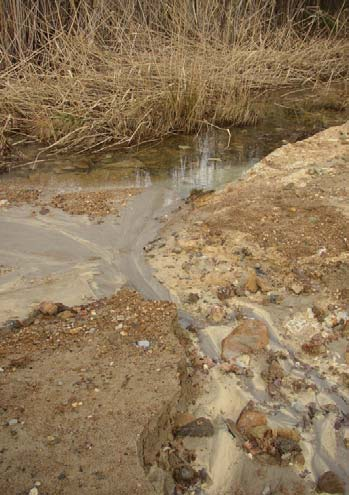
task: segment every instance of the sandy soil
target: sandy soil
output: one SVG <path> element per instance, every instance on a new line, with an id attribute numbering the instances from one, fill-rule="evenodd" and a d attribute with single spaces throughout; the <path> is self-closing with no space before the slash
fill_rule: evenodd
<path id="1" fill-rule="evenodd" d="M 37 311 L 30 318 L 1 330 L 0 363 L 0 430 L 1 438 L 0 461 L 0 493 L 8 495 L 31 494 L 143 494 L 154 493 L 141 464 L 154 462 L 154 456 L 168 431 L 167 423 L 181 393 L 180 381 L 185 355 L 176 335 L 178 326 L 175 306 L 170 303 L 144 301 L 134 292 L 125 290 L 112 297 L 87 305 L 67 308 L 44 305 L 44 311 L 57 313 L 51 316 Z M 145 349 L 135 344 L 142 340 L 149 341 L 150 347 Z"/>
<path id="2" fill-rule="evenodd" d="M 147 249 L 149 261 L 180 307 L 196 317 L 199 323 L 193 338 L 208 361 L 207 393 L 189 410 L 195 416 L 206 416 L 216 424 L 214 438 L 193 442 L 200 453 L 199 465 L 205 465 L 212 482 L 203 487 L 211 494 L 314 493 L 317 484 L 320 492 L 325 492 L 320 477 L 329 470 L 339 486 L 325 487 L 330 493 L 349 493 L 348 447 L 349 409 L 349 320 L 348 291 L 349 269 L 349 122 L 343 126 L 329 129 L 302 142 L 286 145 L 267 156 L 242 179 L 215 193 L 194 193 L 163 230 L 162 237 Z M 241 445 L 222 424 L 222 419 L 232 421 L 235 426 L 251 399 L 267 427 L 262 431 L 240 431 Z M 292 448 L 302 450 L 297 462 L 291 459 L 293 453 L 286 450 L 276 470 L 270 455 L 270 446 L 278 444 L 279 429 L 285 429 L 289 438 L 298 439 Z M 246 320 L 265 323 L 268 334 L 268 344 L 257 351 L 259 343 L 255 335 L 246 334 Z M 231 345 L 236 346 L 237 338 L 233 335 L 241 323 L 239 355 L 231 360 L 224 357 L 224 338 L 231 334 Z M 257 473 L 266 454 L 270 457 L 266 465 Z M 186 444 L 189 449 L 194 446 L 191 439 Z M 288 475 L 283 472 L 287 465 Z"/>
<path id="3" fill-rule="evenodd" d="M 62 192 L 57 194 L 53 191 L 25 187 L 12 184 L 0 184 L 0 208 L 8 208 L 12 206 L 17 206 L 30 204 L 40 209 L 37 211 L 33 209 L 33 214 L 37 214 L 45 215 L 49 213 L 51 207 L 60 209 L 72 215 L 86 215 L 91 219 L 104 217 L 110 214 L 119 215 L 120 211 L 127 203 L 129 199 L 141 192 L 140 188 L 106 189 Z"/>

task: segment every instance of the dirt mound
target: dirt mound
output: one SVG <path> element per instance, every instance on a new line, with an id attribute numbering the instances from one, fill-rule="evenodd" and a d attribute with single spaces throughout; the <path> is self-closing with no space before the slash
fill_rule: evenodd
<path id="1" fill-rule="evenodd" d="M 52 316 L 43 311 L 47 304 L 36 311 L 26 320 L 0 329 L 1 348 L 0 355 L 0 417 L 1 427 L 0 478 L 0 492 L 8 495 L 27 494 L 35 487 L 39 494 L 140 494 L 153 493 L 142 466 L 143 458 L 149 464 L 167 430 L 166 425 L 180 393 L 180 367 L 185 353 L 175 334 L 177 326 L 176 308 L 172 303 L 143 301 L 136 292 L 124 290 L 114 296 L 88 305 L 69 308 L 56 305 L 57 310 Z M 146 346 L 139 341 L 148 342 Z"/>

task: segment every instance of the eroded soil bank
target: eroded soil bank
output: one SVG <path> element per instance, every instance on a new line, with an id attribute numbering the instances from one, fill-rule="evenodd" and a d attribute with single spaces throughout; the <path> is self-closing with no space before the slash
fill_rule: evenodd
<path id="1" fill-rule="evenodd" d="M 9 329 L 2 328 L 0 355 L 1 364 L 0 375 L 1 407 L 0 492 L 7 495 L 30 494 L 150 494 L 154 491 L 143 469 L 144 460 L 150 464 L 155 462 L 154 456 L 168 432 L 168 422 L 182 394 L 180 382 L 185 371 L 185 354 L 177 336 L 178 328 L 176 307 L 172 303 L 145 301 L 132 291 L 124 290 L 116 295 L 90 304 L 71 307 L 44 303 L 26 319 Z"/>
<path id="2" fill-rule="evenodd" d="M 189 409 L 187 419 L 180 419 L 180 424 L 187 423 L 186 432 L 173 441 L 170 448 L 195 452 L 192 463 L 193 472 L 175 476 L 175 493 L 242 494 L 246 495 L 312 493 L 348 493 L 349 399 L 349 316 L 348 312 L 349 244 L 348 200 L 349 194 L 349 123 L 320 133 L 304 141 L 281 147 L 266 157 L 240 180 L 215 193 L 195 193 L 164 228 L 161 239 L 149 247 L 148 258 L 160 280 L 167 286 L 178 305 L 197 318 L 196 328 L 192 328 L 194 345 L 201 347 L 201 368 L 206 375 L 206 391 Z M 203 416 L 214 427 L 209 431 L 192 433 L 193 420 Z M 159 462 L 160 470 L 169 469 L 165 462 Z M 203 467 L 206 473 L 204 478 L 198 474 Z"/>

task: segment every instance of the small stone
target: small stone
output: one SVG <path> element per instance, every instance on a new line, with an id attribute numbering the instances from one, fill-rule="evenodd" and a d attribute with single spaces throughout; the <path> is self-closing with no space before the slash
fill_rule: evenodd
<path id="1" fill-rule="evenodd" d="M 72 335 L 77 335 L 82 329 L 82 327 L 76 327 L 71 329 L 70 328 L 69 333 Z"/>
<path id="2" fill-rule="evenodd" d="M 291 290 L 297 295 L 301 294 L 303 290 L 303 286 L 299 284 L 294 284 L 291 286 Z"/>
<path id="3" fill-rule="evenodd" d="M 236 362 L 238 366 L 243 367 L 248 367 L 250 364 L 251 359 L 249 355 L 247 354 L 242 354 L 242 355 L 236 358 Z"/>
<path id="4" fill-rule="evenodd" d="M 60 443 L 60 441 L 59 437 L 51 435 L 50 435 L 47 437 L 47 441 L 49 445 L 55 445 L 59 443 Z"/>
<path id="5" fill-rule="evenodd" d="M 8 426 L 13 426 L 18 424 L 18 420 L 16 419 L 10 419 L 8 422 Z"/>
<path id="6" fill-rule="evenodd" d="M 256 282 L 258 287 L 262 293 L 266 293 L 270 292 L 271 288 L 269 283 L 268 282 L 265 277 L 260 277 L 260 276 L 256 278 Z"/>
<path id="7" fill-rule="evenodd" d="M 199 476 L 197 472 L 190 466 L 188 465 L 184 465 L 186 466 L 181 466 L 174 469 L 173 473 L 173 477 L 176 482 L 178 483 L 182 483 L 186 485 L 192 485 L 198 480 Z"/>
<path id="8" fill-rule="evenodd" d="M 49 208 L 46 207 L 42 207 L 39 211 L 40 214 L 42 215 L 46 215 L 50 212 Z"/>
<path id="9" fill-rule="evenodd" d="M 39 492 L 37 487 L 33 487 L 29 492 L 29 495 L 39 495 Z"/>
<path id="10" fill-rule="evenodd" d="M 221 286 L 223 287 L 218 287 L 217 291 L 217 295 L 218 299 L 222 301 L 227 299 L 230 297 L 231 297 L 233 291 L 231 286 Z"/>
<path id="11" fill-rule="evenodd" d="M 5 330 L 17 330 L 21 328 L 22 327 L 22 323 L 18 320 L 7 320 L 2 327 Z"/>
<path id="12" fill-rule="evenodd" d="M 198 302 L 200 298 L 198 294 L 194 293 L 189 293 L 187 298 L 187 302 L 190 304 L 194 304 Z"/>
<path id="13" fill-rule="evenodd" d="M 142 341 L 137 341 L 136 345 L 139 347 L 143 348 L 144 349 L 148 349 L 150 346 L 151 345 L 149 341 L 147 340 L 140 340 Z"/>
<path id="14" fill-rule="evenodd" d="M 42 314 L 50 316 L 53 316 L 57 314 L 59 309 L 58 305 L 52 302 L 45 301 L 40 304 L 38 309 Z"/>
<path id="15" fill-rule="evenodd" d="M 291 454 L 291 458 L 296 455 L 300 453 L 301 453 L 301 449 L 298 443 L 295 441 L 291 439 L 281 437 L 277 437 L 275 440 L 274 445 L 276 449 L 276 451 L 280 458 L 281 458 L 287 454 Z"/>
<path id="16" fill-rule="evenodd" d="M 244 435 L 249 436 L 254 428 L 258 426 L 267 426 L 267 419 L 265 414 L 255 408 L 250 402 L 241 412 L 236 424 L 238 431 Z"/>
<path id="17" fill-rule="evenodd" d="M 273 293 L 268 295 L 268 299 L 271 304 L 280 304 L 282 300 L 282 296 L 281 295 L 276 293 Z"/>
<path id="18" fill-rule="evenodd" d="M 59 313 L 59 318 L 63 320 L 65 320 L 73 317 L 74 315 L 74 313 L 68 310 L 66 310 Z"/>
<path id="19" fill-rule="evenodd" d="M 295 442 L 299 442 L 301 439 L 301 437 L 298 431 L 290 428 L 278 428 L 277 431 L 277 435 L 278 437 L 287 439 L 292 440 Z"/>
<path id="20" fill-rule="evenodd" d="M 175 436 L 182 437 L 188 436 L 193 437 L 211 437 L 214 433 L 214 429 L 212 423 L 209 419 L 204 417 L 200 417 L 186 424 L 185 424 L 178 428 L 176 428 L 174 432 Z"/>
<path id="21" fill-rule="evenodd" d="M 317 485 L 317 492 L 324 492 L 330 494 L 337 494 L 344 495 L 345 491 L 345 485 L 342 479 L 337 476 L 333 471 L 328 471 L 323 473 L 318 480 Z"/>
<path id="22" fill-rule="evenodd" d="M 255 270 L 252 270 L 248 273 L 245 284 L 245 289 L 252 293 L 256 293 L 258 289 L 257 280 L 257 278 Z"/>
<path id="23" fill-rule="evenodd" d="M 209 320 L 215 323 L 219 323 L 222 322 L 226 315 L 226 313 L 225 309 L 221 306 L 217 304 L 218 305 L 213 305 L 210 309 L 209 315 L 208 316 Z"/>
<path id="24" fill-rule="evenodd" d="M 302 350 L 308 354 L 315 355 L 319 355 L 324 354 L 326 353 L 326 349 L 325 340 L 320 333 L 313 335 L 309 341 L 304 343 L 302 346 Z"/>

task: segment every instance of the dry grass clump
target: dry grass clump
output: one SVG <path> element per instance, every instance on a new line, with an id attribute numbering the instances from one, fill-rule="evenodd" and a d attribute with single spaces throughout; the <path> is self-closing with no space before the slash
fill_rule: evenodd
<path id="1" fill-rule="evenodd" d="M 317 85 L 347 78 L 349 62 L 349 44 L 344 35 L 343 9 L 336 16 L 327 14 L 332 21 L 331 27 L 318 25 L 319 19 L 300 17 L 301 8 L 291 12 L 271 10 L 262 6 L 269 2 L 207 0 L 200 2 L 177 0 L 158 2 L 126 0 L 122 2 L 102 0 L 73 2 L 36 0 L 4 0 L 8 10 L 12 10 L 11 22 L 5 22 L 5 10 L 0 8 L 0 18 L 6 27 L 0 36 L 0 102 L 0 146 L 5 151 L 6 135 L 21 134 L 24 140 L 43 142 L 43 150 L 80 152 L 134 145 L 178 131 L 191 132 L 208 123 L 220 126 L 251 124 L 258 118 L 255 103 L 261 94 L 280 87 L 298 87 L 304 85 Z"/>

